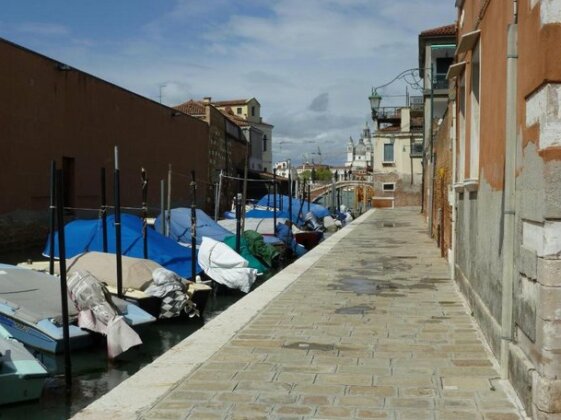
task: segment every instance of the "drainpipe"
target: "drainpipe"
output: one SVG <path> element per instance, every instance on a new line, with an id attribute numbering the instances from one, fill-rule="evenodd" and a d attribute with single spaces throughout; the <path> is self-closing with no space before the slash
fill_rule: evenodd
<path id="1" fill-rule="evenodd" d="M 431 63 L 431 72 L 430 76 L 431 82 L 430 101 L 429 136 L 429 160 L 426 162 L 431 164 L 428 166 L 430 167 L 429 190 L 427 207 L 428 217 L 428 229 L 429 237 L 433 238 L 432 237 L 433 223 L 433 207 L 434 185 L 434 179 L 435 167 L 433 147 L 433 129 L 434 107 L 434 84 L 433 69 L 434 67 Z M 431 52 L 431 60 L 432 58 L 432 50 Z"/>
<path id="2" fill-rule="evenodd" d="M 508 347 L 513 338 L 513 288 L 514 266 L 514 242 L 516 195 L 516 183 L 517 127 L 516 115 L 517 111 L 517 66 L 518 62 L 517 39 L 517 21 L 518 17 L 517 6 L 517 0 L 513 0 L 513 23 L 508 26 L 506 111 L 505 173 L 503 229 L 504 233 L 503 240 L 502 310 L 501 319 L 501 341 L 500 364 L 501 378 L 508 379 L 509 351 Z"/>
<path id="3" fill-rule="evenodd" d="M 457 162 L 457 155 L 456 157 L 457 148 L 456 141 L 457 141 L 456 98 L 452 104 L 454 112 L 451 113 L 452 119 L 452 125 L 453 127 L 451 139 L 452 155 L 452 201 L 450 204 L 452 207 L 452 211 L 451 232 L 452 236 L 451 241 L 452 251 L 449 256 L 451 272 L 451 278 L 455 280 L 456 279 L 455 274 L 456 248 L 456 226 L 457 198 L 454 186 L 457 180 L 456 168 Z"/>

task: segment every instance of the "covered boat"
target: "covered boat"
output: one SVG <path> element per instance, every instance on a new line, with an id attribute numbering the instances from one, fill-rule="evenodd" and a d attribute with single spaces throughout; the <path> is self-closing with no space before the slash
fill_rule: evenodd
<path id="1" fill-rule="evenodd" d="M 191 249 L 182 246 L 172 239 L 164 236 L 151 228 L 147 228 L 148 248 L 148 258 L 156 262 L 162 266 L 184 277 L 191 275 Z M 90 251 L 103 252 L 103 231 L 101 218 L 92 220 L 76 220 L 69 223 L 65 226 L 66 254 L 68 258 Z M 144 258 L 143 237 L 142 233 L 143 223 L 141 218 L 128 214 L 121 214 L 121 223 L 122 239 L 121 243 L 123 255 L 138 258 Z M 108 252 L 114 254 L 116 242 L 113 216 L 107 216 L 107 224 Z M 55 244 L 54 255 L 58 259 L 58 234 L 55 233 Z M 50 241 L 48 239 L 44 253 L 45 257 L 50 255 Z M 197 272 L 202 271 L 197 265 Z"/>
<path id="2" fill-rule="evenodd" d="M 305 216 L 308 211 L 308 202 L 305 200 L 301 200 L 296 198 L 292 198 L 292 220 L 294 224 L 300 225 L 304 223 Z M 311 211 L 316 218 L 321 219 L 330 215 L 329 210 L 323 206 L 311 202 L 309 211 Z M 277 208 L 280 207 L 288 212 L 290 197 L 283 195 L 277 195 Z M 269 203 L 273 203 L 274 195 L 269 193 L 260 199 L 257 204 L 260 206 L 265 206 Z"/>
<path id="3" fill-rule="evenodd" d="M 191 208 L 176 208 L 171 210 L 170 216 L 169 237 L 175 241 L 187 244 L 191 244 Z M 200 245 L 203 237 L 208 237 L 220 242 L 226 237 L 232 235 L 232 232 L 217 223 L 201 209 L 196 209 L 196 244 Z M 155 229 L 160 233 L 162 229 L 162 217 L 161 213 L 155 220 Z"/>
<path id="4" fill-rule="evenodd" d="M 53 353 L 60 353 L 63 347 L 62 314 L 59 279 L 48 274 L 8 265 L 0 264 L 0 324 L 16 339 L 30 346 Z M 75 325 L 79 311 L 70 302 L 69 306 L 70 336 L 70 345 L 73 350 L 86 347 L 93 343 L 93 335 Z"/>
<path id="5" fill-rule="evenodd" d="M 63 348 L 62 308 L 60 293 L 60 279 L 49 274 L 15 266 L 0 264 L 0 325 L 7 329 L 12 336 L 27 345 L 52 353 L 61 353 Z M 95 342 L 92 334 L 76 325 L 79 312 L 69 299 L 68 311 L 69 319 L 70 345 L 71 349 L 85 348 Z M 138 326 L 155 321 L 153 317 L 133 304 L 114 297 L 112 301 L 129 326 Z"/>
<path id="6" fill-rule="evenodd" d="M 199 260 L 199 264 L 203 267 L 205 273 L 211 278 L 218 283 L 226 286 L 231 289 L 238 289 L 245 293 L 249 292 L 257 276 L 257 270 L 253 268 L 249 268 L 247 260 L 243 258 L 227 245 L 207 237 L 203 237 L 198 256 Z"/>
<path id="7" fill-rule="evenodd" d="M 163 267 L 154 261 L 122 256 L 122 275 L 123 293 L 125 298 L 132 301 L 140 307 L 156 317 L 160 317 L 165 304 L 163 298 L 146 293 L 147 289 L 153 284 L 155 271 Z M 91 273 L 98 279 L 107 285 L 108 290 L 113 294 L 117 294 L 116 270 L 114 263 L 115 255 L 96 252 L 88 252 L 69 259 L 67 263 L 67 269 L 69 273 L 76 271 L 87 271 Z M 208 298 L 212 289 L 208 285 L 184 281 L 183 285 L 187 296 L 195 305 L 195 309 L 202 315 Z M 183 312 L 188 315 L 188 310 Z"/>

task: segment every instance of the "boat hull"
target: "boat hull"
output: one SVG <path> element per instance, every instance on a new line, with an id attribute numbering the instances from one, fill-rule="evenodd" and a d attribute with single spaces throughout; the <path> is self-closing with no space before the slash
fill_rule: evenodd
<path id="1" fill-rule="evenodd" d="M 63 350 L 63 344 L 62 327 L 58 327 L 47 320 L 43 320 L 34 326 L 0 312 L 0 325 L 4 327 L 10 334 L 14 338 L 28 346 L 52 353 L 61 353 Z M 89 333 L 71 324 L 70 329 L 70 346 L 71 350 L 78 350 L 92 345 L 94 341 L 94 337 Z"/>

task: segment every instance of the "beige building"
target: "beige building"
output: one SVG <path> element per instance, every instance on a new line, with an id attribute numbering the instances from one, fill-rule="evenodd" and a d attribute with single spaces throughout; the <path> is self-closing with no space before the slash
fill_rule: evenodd
<path id="1" fill-rule="evenodd" d="M 374 206 L 379 207 L 390 207 L 416 205 L 420 205 L 420 196 L 422 176 L 421 156 L 422 158 L 423 127 L 422 106 L 418 109 L 411 106 L 405 107 L 382 108 L 377 115 L 377 130 L 372 134 L 373 156 L 373 181 L 375 193 Z"/>
<path id="2" fill-rule="evenodd" d="M 214 106 L 234 116 L 239 119 L 244 120 L 256 129 L 261 131 L 262 135 L 261 143 L 262 141 L 261 150 L 262 156 L 261 161 L 254 169 L 265 172 L 272 172 L 273 167 L 272 160 L 272 131 L 274 126 L 263 121 L 260 110 L 261 106 L 255 97 L 249 99 L 245 99 L 218 101 L 211 101 Z"/>

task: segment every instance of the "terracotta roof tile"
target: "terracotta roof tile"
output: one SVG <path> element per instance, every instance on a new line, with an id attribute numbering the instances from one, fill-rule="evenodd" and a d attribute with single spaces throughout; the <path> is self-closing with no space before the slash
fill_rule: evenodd
<path id="1" fill-rule="evenodd" d="M 420 33 L 420 36 L 424 37 L 441 36 L 452 36 L 456 35 L 456 24 L 454 23 L 455 24 L 451 24 L 439 27 L 428 29 Z"/>
<path id="2" fill-rule="evenodd" d="M 190 100 L 182 104 L 173 107 L 186 114 L 194 116 L 197 115 L 205 115 L 206 111 L 205 106 L 202 102 Z"/>
<path id="3" fill-rule="evenodd" d="M 230 106 L 243 105 L 247 104 L 247 102 L 251 99 L 236 99 L 232 100 L 218 101 L 213 101 L 212 104 L 218 107 Z"/>

